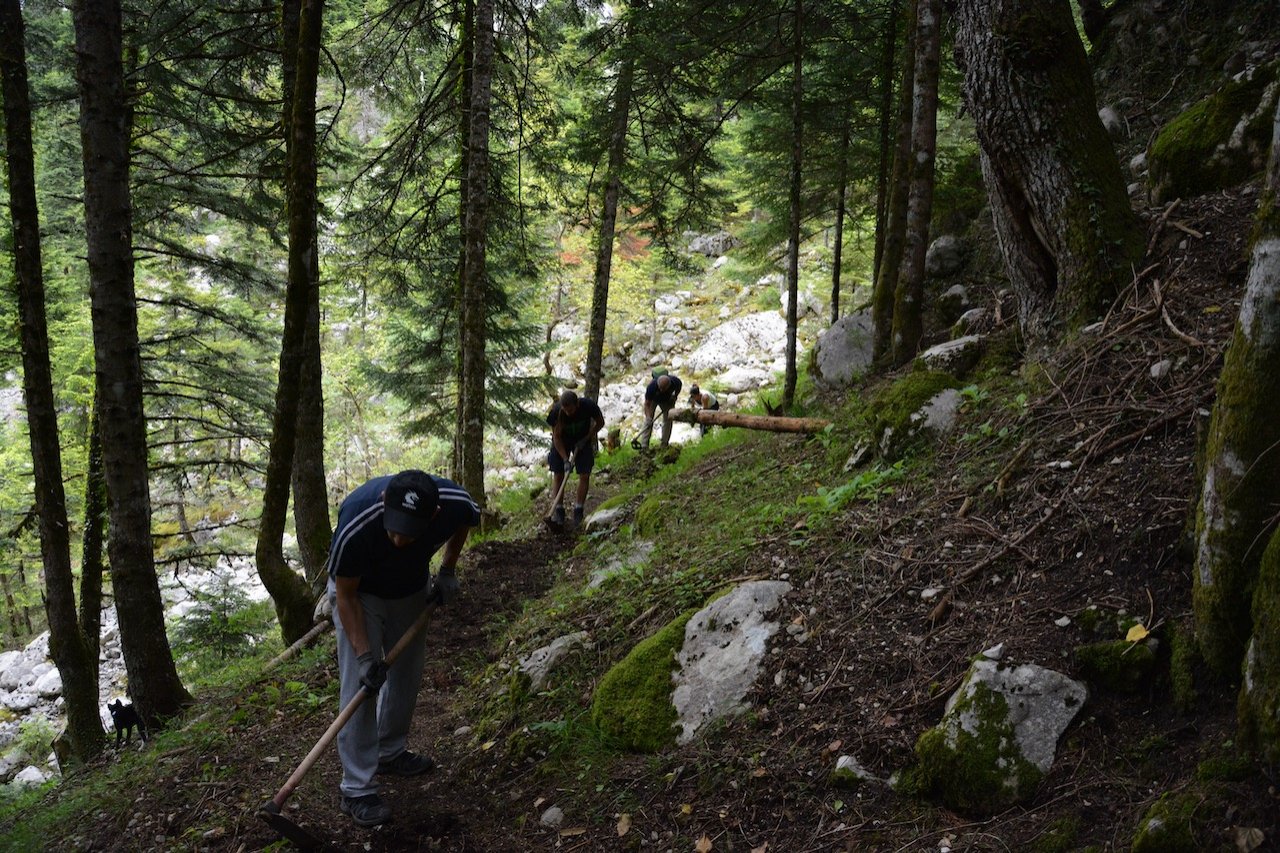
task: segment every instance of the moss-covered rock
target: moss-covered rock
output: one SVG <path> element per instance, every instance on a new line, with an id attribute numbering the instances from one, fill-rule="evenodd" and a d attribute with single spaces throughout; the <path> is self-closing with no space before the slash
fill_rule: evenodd
<path id="1" fill-rule="evenodd" d="M 1280 529 L 1272 535 L 1261 561 L 1258 580 L 1253 597 L 1253 634 L 1246 652 L 1243 681 L 1238 704 L 1238 716 L 1243 743 L 1269 764 L 1280 764 Z"/>
<path id="2" fill-rule="evenodd" d="M 1075 656 L 1081 675 L 1093 685 L 1113 692 L 1134 693 L 1146 687 L 1156 667 L 1157 660 L 1153 644 L 1149 641 L 1134 643 L 1124 640 L 1092 643 L 1075 648 Z"/>
<path id="3" fill-rule="evenodd" d="M 1181 794 L 1165 794 L 1150 808 L 1140 823 L 1131 847 L 1132 853 L 1195 853 L 1202 848 L 1197 843 L 1194 825 L 1194 816 L 1199 800 L 1195 794 L 1185 793 Z"/>
<path id="4" fill-rule="evenodd" d="M 1192 196 L 1231 186 L 1265 167 L 1276 100 L 1277 65 L 1273 64 L 1256 70 L 1251 78 L 1233 82 L 1195 104 L 1167 124 L 1155 138 L 1148 153 L 1149 172 L 1155 201 Z"/>
<path id="5" fill-rule="evenodd" d="M 678 731 L 676 710 L 672 702 L 672 673 L 676 666 L 676 654 L 683 644 L 685 625 L 697 611 L 689 609 L 655 634 L 639 643 L 617 664 L 605 674 L 595 692 L 592 707 L 592 721 L 597 728 L 616 739 L 623 748 L 637 752 L 652 753 L 674 744 Z"/>
<path id="6" fill-rule="evenodd" d="M 1186 714 L 1194 708 L 1197 697 L 1194 676 L 1194 665 L 1198 658 L 1198 652 L 1194 636 L 1191 630 L 1181 625 L 1175 625 L 1168 633 L 1170 648 L 1169 676 L 1175 709 Z"/>
<path id="7" fill-rule="evenodd" d="M 938 725 L 919 736 L 915 749 L 919 765 L 899 777 L 923 793 L 937 798 L 950 808 L 969 814 L 989 814 L 1030 797 L 1052 764 L 1058 738 L 1087 698 L 1086 688 L 1060 674 L 1034 665 L 1003 668 L 991 661 L 975 661 L 964 682 L 949 701 L 947 714 Z"/>
<path id="8" fill-rule="evenodd" d="M 915 443 L 911 416 L 942 390 L 959 388 L 961 383 L 948 373 L 929 370 L 914 370 L 880 391 L 869 400 L 863 420 L 868 433 L 886 458 L 898 458 L 906 454 Z"/>
<path id="9" fill-rule="evenodd" d="M 651 496 L 640 504 L 635 513 L 634 527 L 637 534 L 643 536 L 651 536 L 660 531 L 664 518 L 664 501 L 658 496 Z"/>

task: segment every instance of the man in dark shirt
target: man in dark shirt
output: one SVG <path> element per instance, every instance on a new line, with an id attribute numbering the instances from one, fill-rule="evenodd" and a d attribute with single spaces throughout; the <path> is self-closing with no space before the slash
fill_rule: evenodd
<path id="1" fill-rule="evenodd" d="M 408 776 L 429 772 L 434 765 L 429 757 L 408 751 L 407 738 L 425 659 L 425 640 L 420 636 L 406 647 L 390 668 L 383 658 L 415 621 L 431 598 L 447 605 L 458 594 L 457 563 L 470 528 L 480 523 L 479 509 L 468 493 L 454 482 L 413 469 L 377 478 L 357 488 L 342 503 L 329 557 L 329 594 L 333 602 L 340 678 L 340 707 L 345 708 L 360 689 L 368 689 L 376 700 L 363 702 L 336 738 L 343 768 L 341 809 L 360 826 L 377 826 L 390 818 L 390 808 L 378 797 L 377 773 Z M 438 576 L 432 579 L 429 566 L 433 554 L 443 548 Z"/>
<path id="2" fill-rule="evenodd" d="M 660 408 L 663 418 L 662 434 L 660 446 L 664 448 L 668 446 L 672 429 L 672 421 L 670 417 L 670 410 L 675 404 L 682 386 L 681 380 L 671 373 L 665 373 L 652 380 L 646 388 L 644 402 L 644 424 L 636 443 L 644 450 L 648 450 L 656 413 Z"/>
<path id="3" fill-rule="evenodd" d="M 553 494 L 561 494 L 561 486 L 566 473 L 566 464 L 571 452 L 578 477 L 576 499 L 573 511 L 574 526 L 581 525 L 597 444 L 598 434 L 604 425 L 603 414 L 595 401 L 567 389 L 551 408 L 546 420 L 552 428 L 552 447 L 548 455 L 548 465 L 553 474 Z M 565 518 L 564 506 L 559 503 L 553 508 L 552 519 L 557 525 L 563 525 Z"/>

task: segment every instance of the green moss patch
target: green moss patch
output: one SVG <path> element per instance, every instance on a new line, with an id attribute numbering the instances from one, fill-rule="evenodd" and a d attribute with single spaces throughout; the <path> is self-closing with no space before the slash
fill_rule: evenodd
<path id="1" fill-rule="evenodd" d="M 1141 821 L 1131 848 L 1132 853 L 1195 853 L 1203 848 L 1197 844 L 1194 826 L 1195 810 L 1200 800 L 1194 794 L 1165 794 L 1151 807 Z"/>
<path id="2" fill-rule="evenodd" d="M 1093 643 L 1075 648 L 1075 655 L 1081 674 L 1091 683 L 1103 689 L 1116 692 L 1131 693 L 1137 692 L 1147 686 L 1156 666 L 1156 654 L 1148 642 L 1132 643 L 1125 640 L 1114 641 Z"/>
<path id="3" fill-rule="evenodd" d="M 1149 172 L 1158 200 L 1192 196 L 1234 185 L 1262 168 L 1270 140 L 1273 109 L 1258 109 L 1268 87 L 1276 78 L 1276 65 L 1256 72 L 1251 80 L 1233 81 L 1214 94 L 1204 98 L 1167 124 L 1152 143 L 1148 156 Z M 1256 116 L 1248 123 L 1240 146 L 1227 146 L 1237 125 L 1245 116 Z"/>
<path id="4" fill-rule="evenodd" d="M 655 634 L 639 643 L 617 664 L 606 673 L 595 692 L 592 708 L 592 721 L 598 729 L 617 740 L 621 747 L 634 752 L 653 753 L 675 743 L 677 712 L 671 700 L 672 688 L 671 676 L 676 667 L 676 654 L 683 645 L 685 625 L 697 611 L 691 609 L 675 619 Z"/>
<path id="5" fill-rule="evenodd" d="M 873 395 L 860 416 L 861 425 L 875 443 L 880 443 L 887 429 L 893 431 L 894 456 L 900 456 L 907 448 L 907 436 L 911 428 L 910 417 L 935 395 L 944 390 L 959 388 L 961 384 L 956 378 L 945 372 L 915 369 Z"/>
<path id="6" fill-rule="evenodd" d="M 1258 582 L 1253 595 L 1252 610 L 1254 630 L 1245 656 L 1244 679 L 1238 702 L 1238 716 L 1243 742 L 1267 763 L 1280 765 L 1280 529 L 1271 538 L 1260 562 Z"/>

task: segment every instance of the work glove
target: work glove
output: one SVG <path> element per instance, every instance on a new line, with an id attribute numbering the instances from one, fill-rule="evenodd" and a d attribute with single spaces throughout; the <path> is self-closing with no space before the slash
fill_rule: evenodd
<path id="1" fill-rule="evenodd" d="M 376 696 L 385 682 L 388 669 L 388 665 L 384 659 L 374 656 L 373 652 L 368 651 L 358 656 L 357 660 L 360 665 L 360 683 L 369 693 Z"/>
<path id="2" fill-rule="evenodd" d="M 452 603 L 456 598 L 459 592 L 459 582 L 456 576 L 456 567 L 447 568 L 442 567 L 440 571 L 433 579 L 429 597 L 441 605 L 446 606 Z"/>
<path id="3" fill-rule="evenodd" d="M 332 621 L 333 605 L 332 599 L 326 591 L 316 601 L 313 611 L 313 623 L 317 623 L 327 621 Z"/>
<path id="4" fill-rule="evenodd" d="M 573 456 L 578 455 L 587 445 L 590 440 L 591 436 L 585 436 L 575 444 L 572 453 Z"/>

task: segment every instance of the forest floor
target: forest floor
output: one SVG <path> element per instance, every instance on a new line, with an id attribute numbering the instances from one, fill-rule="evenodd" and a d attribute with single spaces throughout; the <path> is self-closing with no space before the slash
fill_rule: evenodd
<path id="1" fill-rule="evenodd" d="M 727 851 L 1127 849 L 1145 810 L 1165 793 L 1190 793 L 1197 799 L 1198 849 L 1280 850 L 1280 800 L 1276 781 L 1232 750 L 1236 688 L 1197 675 L 1194 705 L 1178 709 L 1166 677 L 1115 694 L 1096 690 L 1059 745 L 1056 762 L 1032 801 L 989 817 L 964 816 L 871 782 L 852 790 L 833 787 L 828 776 L 837 756 L 849 753 L 882 778 L 912 762 L 914 739 L 935 723 L 974 654 L 1002 642 L 1005 660 L 1034 662 L 1074 673 L 1073 648 L 1090 640 L 1114 638 L 1115 618 L 1131 615 L 1165 640 L 1190 626 L 1192 584 L 1185 525 L 1194 504 L 1196 434 L 1204 424 L 1247 271 L 1246 241 L 1258 187 L 1246 186 L 1150 214 L 1147 264 L 1103 324 L 1042 364 L 1045 391 L 1035 397 L 978 401 L 964 436 L 936 448 L 934 480 L 906 480 L 890 498 L 853 508 L 819 531 L 792 530 L 760 540 L 739 570 L 763 578 L 796 572 L 789 619 L 804 630 L 779 633 L 750 701 L 754 708 L 693 743 L 658 756 L 608 756 L 606 774 L 560 775 L 555 764 L 516 753 L 504 737 L 478 744 L 468 733 L 467 681 L 502 659 L 501 630 L 560 579 L 591 574 L 590 556 L 570 538 L 536 532 L 516 541 L 487 541 L 469 550 L 464 595 L 429 626 L 429 658 L 410 745 L 435 757 L 439 767 L 427 777 L 386 781 L 383 791 L 396 817 L 377 830 L 360 830 L 339 812 L 337 755 L 323 757 L 290 799 L 286 815 L 341 850 L 586 851 L 630 849 Z M 335 672 L 329 637 L 298 685 L 275 684 L 285 694 L 323 696 L 309 711 L 298 701 L 267 701 L 262 683 L 235 695 L 204 698 L 217 716 L 207 747 L 150 748 L 150 772 L 133 780 L 129 805 L 78 816 L 42 845 L 44 850 L 261 850 L 279 847 L 279 837 L 255 815 L 330 723 Z M 770 435 L 757 438 L 757 446 L 795 466 L 823 451 L 815 441 Z M 543 826 L 538 818 L 554 803 L 571 815 L 559 829 Z M 711 455 L 689 473 L 708 482 L 726 459 Z M 715 532 L 684 529 L 673 512 L 670 536 L 714 536 Z M 78 785 L 74 777 L 46 796 L 54 801 Z M 593 503 L 609 492 L 608 477 L 600 477 Z M 589 705 L 592 684 L 581 684 L 582 704 Z"/>

